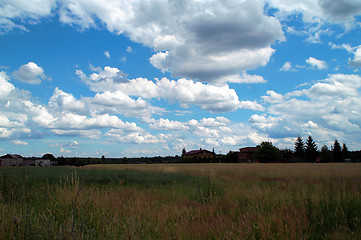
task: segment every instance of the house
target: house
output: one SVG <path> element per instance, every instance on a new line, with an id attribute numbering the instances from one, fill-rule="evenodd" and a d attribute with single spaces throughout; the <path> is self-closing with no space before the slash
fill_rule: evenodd
<path id="1" fill-rule="evenodd" d="M 240 148 L 238 154 L 238 162 L 241 163 L 246 163 L 253 162 L 254 160 L 254 153 L 256 152 L 257 148 L 258 147 L 247 147 L 243 148 Z"/>
<path id="2" fill-rule="evenodd" d="M 23 166 L 35 166 L 35 162 L 36 158 L 32 157 L 33 158 L 24 158 L 23 162 Z"/>
<path id="3" fill-rule="evenodd" d="M 0 166 L 22 166 L 24 160 L 22 156 L 17 154 L 6 154 L 8 155 L 1 156 L 0 159 Z"/>
<path id="4" fill-rule="evenodd" d="M 35 166 L 40 166 L 44 167 L 48 166 L 52 166 L 52 161 L 47 159 L 36 159 L 35 162 Z"/>
<path id="5" fill-rule="evenodd" d="M 182 156 L 186 158 L 205 158 L 214 157 L 216 154 L 213 152 L 209 151 L 205 149 L 200 148 L 199 150 L 192 150 L 188 152 L 183 153 Z"/>

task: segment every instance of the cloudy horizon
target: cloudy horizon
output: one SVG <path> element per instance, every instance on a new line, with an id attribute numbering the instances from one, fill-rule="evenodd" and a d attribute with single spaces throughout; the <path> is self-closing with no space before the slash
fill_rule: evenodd
<path id="1" fill-rule="evenodd" d="M 359 72 L 361 64 L 361 2 L 354 0 L 295 0 L 287 1 L 271 0 L 233 0 L 183 1 L 161 0 L 148 1 L 44 0 L 13 1 L 1 0 L 0 8 L 0 154 L 17 153 L 26 156 L 39 156 L 48 152 L 58 156 L 130 157 L 180 155 L 183 148 L 189 150 L 203 148 L 225 153 L 269 141 L 280 148 L 294 149 L 295 138 L 312 136 L 320 150 L 323 145 L 330 147 L 336 139 L 352 150 L 361 150 L 361 77 Z"/>

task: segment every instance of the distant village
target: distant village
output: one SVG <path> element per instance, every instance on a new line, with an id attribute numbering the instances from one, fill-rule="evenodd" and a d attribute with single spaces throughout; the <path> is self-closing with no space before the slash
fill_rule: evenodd
<path id="1" fill-rule="evenodd" d="M 58 161 L 54 158 L 55 159 L 35 158 L 25 158 L 20 155 L 16 154 L 6 154 L 8 155 L 1 156 L 0 159 L 0 166 L 40 166 L 44 167 L 49 166 L 56 166 Z"/>
<path id="2" fill-rule="evenodd" d="M 315 157 L 310 160 L 303 156 L 297 155 L 297 151 L 292 151 L 288 149 L 284 150 L 280 150 L 267 141 L 266 146 L 261 152 L 262 144 L 256 147 L 247 147 L 241 148 L 237 151 L 231 151 L 226 154 L 216 154 L 214 150 L 210 151 L 206 149 L 199 148 L 201 149 L 186 151 L 184 148 L 180 156 L 165 156 L 129 158 L 128 157 L 118 158 L 107 158 L 103 156 L 99 158 L 63 157 L 56 158 L 50 153 L 46 154 L 40 158 L 32 157 L 23 157 L 17 154 L 8 154 L 0 157 L 0 166 L 34 166 L 39 167 L 62 166 L 81 166 L 93 164 L 143 164 L 166 163 L 260 163 L 290 163 L 313 162 L 317 163 L 328 162 L 361 162 L 361 151 L 347 152 L 347 157 L 345 152 L 343 158 L 337 159 L 332 157 L 332 151 L 327 150 L 327 152 L 322 151 L 317 151 Z"/>
<path id="3" fill-rule="evenodd" d="M 40 158 L 33 157 L 27 158 L 17 154 L 8 154 L 0 157 L 0 166 L 40 166 L 44 167 L 51 166 L 62 166 L 67 165 L 82 166 L 92 164 L 129 164 L 133 163 L 137 164 L 146 163 L 197 163 L 195 162 L 203 163 L 222 162 L 245 163 L 249 163 L 254 161 L 254 154 L 258 147 L 247 147 L 239 149 L 237 152 L 229 152 L 227 155 L 217 154 L 215 152 L 200 148 L 199 150 L 183 151 L 181 156 L 151 157 L 127 158 L 128 157 L 120 158 L 106 158 L 103 156 L 100 158 L 80 158 L 76 157 L 68 158 L 62 157 L 56 158 L 51 154 L 46 154 Z"/>

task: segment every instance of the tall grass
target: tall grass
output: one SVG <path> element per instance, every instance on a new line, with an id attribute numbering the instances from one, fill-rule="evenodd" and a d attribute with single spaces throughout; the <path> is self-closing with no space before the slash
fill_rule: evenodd
<path id="1" fill-rule="evenodd" d="M 50 168 L 0 168 L 1 185 L 0 196 L 0 239 L 361 239 L 361 170 L 361 165 L 353 164 L 324 165 L 302 164 L 276 165 L 254 164 L 190 164 L 186 165 L 107 165 L 83 168 L 54 167 Z"/>

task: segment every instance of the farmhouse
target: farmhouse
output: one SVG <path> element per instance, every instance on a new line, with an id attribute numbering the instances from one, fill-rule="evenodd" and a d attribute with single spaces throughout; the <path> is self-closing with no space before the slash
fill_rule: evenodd
<path id="1" fill-rule="evenodd" d="M 40 166 L 44 167 L 48 166 L 52 166 L 52 161 L 47 159 L 38 159 L 36 160 L 35 161 L 35 166 Z"/>
<path id="2" fill-rule="evenodd" d="M 22 166 L 23 164 L 24 159 L 23 158 L 21 155 L 13 154 L 6 154 L 8 155 L 1 156 L 0 159 L 0 166 Z"/>
<path id="3" fill-rule="evenodd" d="M 254 160 L 254 153 L 256 152 L 257 148 L 258 147 L 247 147 L 239 149 L 238 156 L 238 162 L 240 163 L 244 163 L 253 162 Z"/>
<path id="4" fill-rule="evenodd" d="M 33 158 L 24 158 L 23 162 L 23 166 L 35 166 L 35 164 L 36 158 L 32 157 Z"/>
<path id="5" fill-rule="evenodd" d="M 205 149 L 200 148 L 199 150 L 192 150 L 188 152 L 183 153 L 182 156 L 188 158 L 195 158 L 210 157 L 214 157 L 216 154 L 213 152 L 209 151 Z"/>

